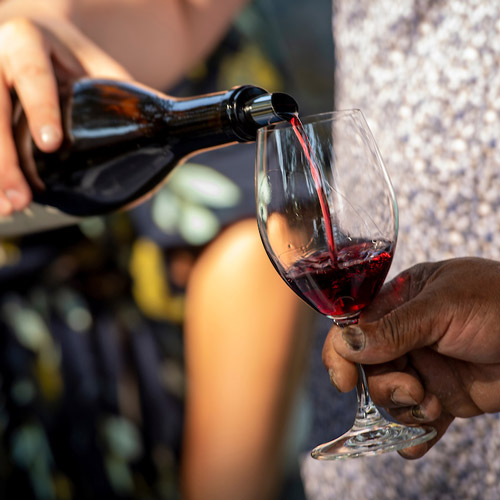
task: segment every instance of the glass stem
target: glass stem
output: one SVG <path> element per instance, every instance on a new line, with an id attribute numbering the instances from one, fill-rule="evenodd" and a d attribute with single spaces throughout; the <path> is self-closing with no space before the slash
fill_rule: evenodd
<path id="1" fill-rule="evenodd" d="M 366 376 L 362 365 L 357 364 L 358 374 L 357 391 L 358 407 L 355 422 L 355 427 L 367 427 L 372 425 L 376 422 L 384 419 L 373 402 L 369 393 Z"/>

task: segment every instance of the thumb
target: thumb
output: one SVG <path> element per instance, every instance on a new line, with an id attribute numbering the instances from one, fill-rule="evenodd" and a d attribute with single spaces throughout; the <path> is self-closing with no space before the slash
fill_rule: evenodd
<path id="1" fill-rule="evenodd" d="M 439 289 L 428 285 L 430 277 L 440 265 L 438 262 L 431 264 L 420 264 L 405 271 L 384 286 L 368 309 L 363 313 L 358 324 L 338 329 L 333 339 L 333 345 L 339 355 L 351 361 L 366 364 L 377 364 L 395 359 L 414 349 L 435 344 L 447 329 L 450 311 L 444 308 L 442 299 L 439 295 Z"/>

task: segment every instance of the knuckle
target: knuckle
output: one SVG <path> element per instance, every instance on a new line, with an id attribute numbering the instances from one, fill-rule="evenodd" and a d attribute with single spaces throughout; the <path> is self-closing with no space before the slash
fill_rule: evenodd
<path id="1" fill-rule="evenodd" d="M 36 62 L 32 52 L 33 48 L 44 46 L 45 43 L 43 34 L 38 26 L 32 21 L 26 18 L 13 18 L 6 22 L 0 26 L 0 53 L 3 57 L 6 65 L 16 67 L 26 60 L 30 60 L 33 64 Z"/>
<path id="2" fill-rule="evenodd" d="M 401 333 L 402 331 L 400 317 L 392 312 L 384 316 L 381 320 L 381 336 L 382 340 L 385 344 L 390 345 L 393 349 L 397 351 L 401 344 Z"/>
<path id="3" fill-rule="evenodd" d="M 14 39 L 20 36 L 29 35 L 35 33 L 38 29 L 32 20 L 22 17 L 15 17 L 4 22 L 0 27 L 0 33 L 2 37 L 6 37 Z"/>

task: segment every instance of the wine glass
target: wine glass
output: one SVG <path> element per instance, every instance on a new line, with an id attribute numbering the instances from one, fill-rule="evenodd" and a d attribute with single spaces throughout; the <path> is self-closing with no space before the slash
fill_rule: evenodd
<path id="1" fill-rule="evenodd" d="M 290 121 L 267 126 L 258 130 L 256 166 L 256 198 L 258 226 L 265 249 L 276 270 L 295 293 L 316 310 L 330 318 L 341 328 L 357 323 L 361 312 L 372 300 L 382 285 L 389 270 L 396 245 L 398 226 L 398 212 L 393 188 L 374 139 L 360 110 L 345 110 L 309 116 L 301 121 L 295 114 Z M 430 426 L 407 426 L 385 419 L 371 400 L 363 368 L 358 366 L 359 374 L 357 388 L 358 407 L 353 427 L 339 438 L 316 447 L 312 452 L 313 457 L 319 459 L 339 459 L 378 454 L 420 444 L 434 437 L 437 432 Z"/>

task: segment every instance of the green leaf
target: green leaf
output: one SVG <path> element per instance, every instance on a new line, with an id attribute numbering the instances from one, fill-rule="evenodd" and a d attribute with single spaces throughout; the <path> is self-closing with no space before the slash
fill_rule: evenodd
<path id="1" fill-rule="evenodd" d="M 164 188 L 158 192 L 153 201 L 151 210 L 153 219 L 156 225 L 166 233 L 171 234 L 175 233 L 179 224 L 180 220 L 181 205 L 176 195 L 171 190 Z"/>
<path id="2" fill-rule="evenodd" d="M 241 200 L 241 192 L 239 187 L 230 179 L 213 169 L 207 166 L 191 163 L 186 163 L 174 172 L 169 181 L 169 188 L 180 197 L 193 203 L 204 205 L 214 208 L 225 208 L 234 206 Z"/>
<path id="3" fill-rule="evenodd" d="M 208 209 L 201 206 L 186 203 L 183 206 L 181 223 L 180 224 L 179 229 L 182 235 L 190 244 L 197 245 L 205 244 L 213 238 L 218 232 L 220 228 L 220 224 L 217 217 Z"/>

